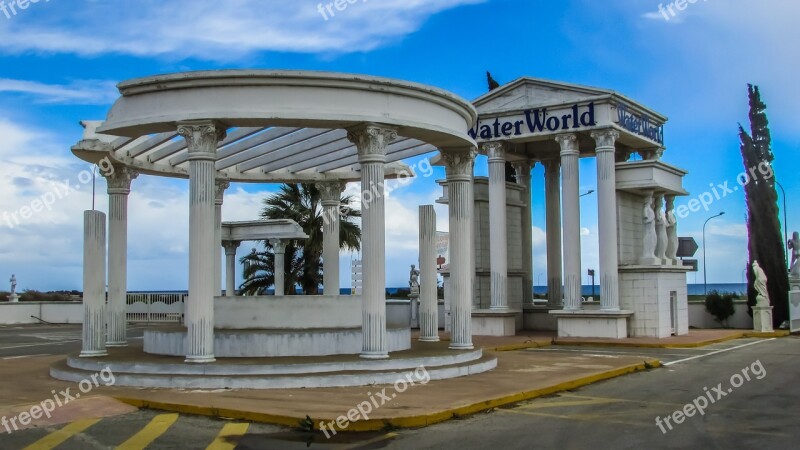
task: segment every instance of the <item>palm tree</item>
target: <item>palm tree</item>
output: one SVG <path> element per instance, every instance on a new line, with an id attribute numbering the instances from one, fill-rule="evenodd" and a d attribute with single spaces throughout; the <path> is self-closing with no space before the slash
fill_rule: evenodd
<path id="1" fill-rule="evenodd" d="M 286 246 L 285 261 L 285 295 L 295 294 L 295 289 L 298 284 L 305 295 L 317 295 L 322 279 L 323 265 L 321 261 L 323 244 L 323 236 L 322 231 L 324 223 L 320 192 L 314 184 L 282 184 L 278 193 L 263 200 L 264 207 L 260 215 L 262 219 L 289 219 L 298 223 L 309 237 L 305 240 L 290 241 Z M 268 242 L 263 242 L 264 252 L 256 251 L 240 259 L 244 266 L 243 275 L 245 280 L 240 287 L 242 293 L 248 295 L 262 295 L 269 286 L 274 286 L 274 255 L 272 247 Z M 342 196 L 340 208 L 340 245 L 343 250 L 360 251 L 361 229 L 354 221 L 361 216 L 361 211 L 351 209 L 352 196 Z M 338 264 L 338 259 L 333 263 Z"/>

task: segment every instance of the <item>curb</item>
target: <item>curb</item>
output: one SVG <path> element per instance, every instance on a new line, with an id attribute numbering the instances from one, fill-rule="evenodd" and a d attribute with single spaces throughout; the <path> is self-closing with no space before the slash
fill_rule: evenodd
<path id="1" fill-rule="evenodd" d="M 662 348 L 666 349 L 697 348 L 728 341 L 743 338 L 777 338 L 790 336 L 792 334 L 787 330 L 779 330 L 771 332 L 742 331 L 729 336 L 699 342 L 671 344 L 618 342 L 567 341 L 560 341 L 556 337 L 552 345 L 573 346 L 619 347 L 634 348 Z"/>
<path id="2" fill-rule="evenodd" d="M 578 388 L 601 381 L 653 368 L 661 367 L 661 361 L 654 359 L 635 364 L 538 389 L 516 393 L 468 405 L 420 415 L 383 419 L 369 419 L 350 423 L 348 429 L 337 431 L 359 432 L 385 430 L 391 428 L 419 428 L 470 415 L 500 407 L 507 406 L 532 399 Z M 195 415 L 207 416 L 292 427 L 297 427 L 306 418 L 229 409 L 162 402 L 122 397 L 114 397 L 119 401 L 137 407 Z M 318 418 L 314 419 L 314 428 L 318 429 L 320 421 L 331 422 L 334 418 Z"/>
<path id="3" fill-rule="evenodd" d="M 540 342 L 533 341 L 517 344 L 512 344 L 504 345 L 496 347 L 484 347 L 483 350 L 488 351 L 501 352 L 505 352 L 521 350 L 536 348 L 540 348 L 549 347 L 553 345 L 553 341 Z"/>

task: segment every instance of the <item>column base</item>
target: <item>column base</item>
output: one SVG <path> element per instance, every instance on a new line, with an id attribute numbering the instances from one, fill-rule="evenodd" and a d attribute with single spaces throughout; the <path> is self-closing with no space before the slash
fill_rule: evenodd
<path id="1" fill-rule="evenodd" d="M 451 344 L 448 348 L 451 350 L 472 350 L 474 349 L 474 345 L 472 344 Z"/>
<path id="2" fill-rule="evenodd" d="M 187 356 L 184 363 L 191 364 L 203 364 L 212 363 L 216 362 L 216 358 L 212 355 L 207 356 Z"/>
<path id="3" fill-rule="evenodd" d="M 389 354 L 387 353 L 376 353 L 366 352 L 360 354 L 359 357 L 363 359 L 376 360 L 385 359 L 389 359 Z"/>
<path id="4" fill-rule="evenodd" d="M 106 345 L 107 348 L 121 348 L 128 347 L 129 343 L 126 341 L 123 341 L 119 342 L 107 342 Z"/>
<path id="5" fill-rule="evenodd" d="M 600 338 L 623 339 L 628 337 L 627 324 L 629 318 L 633 315 L 633 311 L 620 310 L 616 311 L 563 311 L 551 311 L 550 314 L 557 317 L 558 321 L 558 337 L 567 337 Z"/>
<path id="6" fill-rule="evenodd" d="M 504 310 L 491 309 L 489 310 L 483 310 L 473 311 L 471 316 L 472 332 L 472 336 L 516 336 L 517 321 L 522 315 L 522 311 L 518 310 L 502 309 Z"/>
<path id="7" fill-rule="evenodd" d="M 91 358 L 104 357 L 109 355 L 106 351 L 82 351 L 79 355 L 80 358 Z"/>
<path id="8" fill-rule="evenodd" d="M 418 339 L 420 343 L 421 342 L 440 342 L 440 338 L 437 336 L 435 337 L 421 337 Z"/>
<path id="9" fill-rule="evenodd" d="M 754 331 L 759 332 L 773 332 L 773 314 L 772 316 L 773 306 L 755 306 L 753 309 L 753 313 Z"/>

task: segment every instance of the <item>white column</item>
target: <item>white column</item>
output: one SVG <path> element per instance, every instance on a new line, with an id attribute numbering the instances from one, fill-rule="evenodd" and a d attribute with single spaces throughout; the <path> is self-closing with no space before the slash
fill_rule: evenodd
<path id="1" fill-rule="evenodd" d="M 340 217 L 341 195 L 345 187 L 344 182 L 331 182 L 317 183 L 316 187 L 320 191 L 323 210 L 323 290 L 325 296 L 340 296 Z"/>
<path id="2" fill-rule="evenodd" d="M 617 220 L 618 216 L 616 190 L 616 166 L 615 143 L 619 136 L 619 132 L 614 130 L 604 130 L 592 133 L 592 138 L 596 141 L 598 210 L 599 247 L 600 261 L 601 309 L 611 311 L 620 310 L 618 280 L 619 276 Z"/>
<path id="3" fill-rule="evenodd" d="M 106 292 L 105 288 L 106 276 L 106 217 L 104 213 L 97 211 L 84 211 L 83 280 L 83 299 L 84 313 L 82 350 L 79 357 L 99 357 L 107 355 L 106 346 Z"/>
<path id="4" fill-rule="evenodd" d="M 577 136 L 573 134 L 558 135 L 556 139 L 561 148 L 562 184 L 563 205 L 562 210 L 563 237 L 564 293 L 564 310 L 577 310 L 582 309 L 581 296 L 581 240 L 580 229 L 579 152 Z"/>
<path id="5" fill-rule="evenodd" d="M 507 231 L 506 170 L 506 157 L 507 144 L 500 142 L 483 144 L 483 151 L 488 155 L 489 177 L 489 207 L 490 215 L 489 219 L 490 253 L 490 310 L 508 310 L 507 287 Z"/>
<path id="6" fill-rule="evenodd" d="M 214 362 L 214 292 L 216 280 L 214 259 L 219 257 L 219 243 L 215 242 L 215 179 L 216 171 L 215 166 L 217 145 L 225 137 L 225 130 L 220 125 L 210 121 L 179 123 L 178 132 L 187 141 L 190 181 L 189 298 L 186 307 L 186 323 L 188 331 L 186 346 L 187 354 L 186 363 L 205 363 Z"/>
<path id="7" fill-rule="evenodd" d="M 666 256 L 668 265 L 679 265 L 677 254 L 678 246 L 679 243 L 677 225 L 677 218 L 675 214 L 675 195 L 666 195 L 666 211 L 667 233 L 667 243 Z"/>
<path id="8" fill-rule="evenodd" d="M 280 239 L 270 239 L 269 241 L 273 249 L 274 257 L 274 284 L 275 296 L 284 296 L 286 291 L 285 286 L 285 260 L 286 242 Z"/>
<path id="9" fill-rule="evenodd" d="M 107 347 L 122 347 L 127 346 L 127 322 L 126 318 L 127 296 L 127 246 L 128 198 L 130 191 L 131 181 L 137 177 L 138 173 L 123 166 L 114 166 L 114 171 L 106 175 L 108 187 L 109 204 L 108 245 L 108 300 L 107 308 L 108 316 Z"/>
<path id="10" fill-rule="evenodd" d="M 563 297 L 562 288 L 563 284 L 562 265 L 561 186 L 561 172 L 560 159 L 544 161 L 545 173 L 546 224 L 547 248 L 547 274 L 548 296 L 548 307 L 559 308 L 563 306 Z"/>
<path id="11" fill-rule="evenodd" d="M 357 146 L 361 171 L 362 243 L 363 286 L 362 295 L 363 308 L 362 315 L 362 333 L 363 337 L 361 358 L 376 359 L 388 358 L 386 333 L 385 264 L 385 217 L 384 176 L 387 146 L 397 138 L 397 131 L 391 128 L 373 124 L 365 124 L 348 131 L 348 139 Z"/>
<path id="12" fill-rule="evenodd" d="M 236 294 L 236 253 L 241 243 L 237 241 L 228 241 L 223 243 L 226 257 L 226 297 L 234 297 Z"/>
<path id="13" fill-rule="evenodd" d="M 230 187 L 230 182 L 226 180 L 216 180 L 215 185 L 215 219 L 214 240 L 216 247 L 214 262 L 215 279 L 214 296 L 221 296 L 222 288 L 222 242 L 221 238 L 222 230 L 222 208 L 224 201 L 224 192 Z"/>
<path id="14" fill-rule="evenodd" d="M 533 304 L 533 280 L 534 276 L 533 263 L 532 232 L 532 200 L 531 177 L 531 170 L 535 167 L 535 163 L 530 161 L 521 161 L 513 163 L 516 173 L 517 184 L 524 187 L 523 196 L 524 207 L 522 221 L 523 269 L 525 274 L 523 277 L 523 304 Z"/>
<path id="15" fill-rule="evenodd" d="M 439 342 L 438 327 L 438 276 L 436 268 L 436 213 L 433 205 L 424 205 L 419 207 L 420 265 L 421 284 L 420 289 L 420 311 L 419 315 L 420 341 L 425 342 Z"/>
<path id="16" fill-rule="evenodd" d="M 451 338 L 450 349 L 459 350 L 468 350 L 473 348 L 471 326 L 472 313 L 473 283 L 474 277 L 472 260 L 474 256 L 472 234 L 472 227 L 474 203 L 472 194 L 474 161 L 477 153 L 472 147 L 462 149 L 441 149 L 447 172 L 450 240 L 450 260 Z"/>
<path id="17" fill-rule="evenodd" d="M 664 193 L 655 193 L 654 197 L 655 199 L 654 204 L 657 242 L 655 255 L 659 265 L 664 264 L 668 261 L 667 260 L 666 254 L 668 242 L 667 225 L 666 216 L 664 208 Z"/>

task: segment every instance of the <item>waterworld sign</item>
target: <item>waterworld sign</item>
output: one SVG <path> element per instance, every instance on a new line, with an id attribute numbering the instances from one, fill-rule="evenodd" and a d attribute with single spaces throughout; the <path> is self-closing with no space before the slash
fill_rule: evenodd
<path id="1" fill-rule="evenodd" d="M 527 110 L 521 115 L 479 122 L 476 126 L 467 133 L 474 139 L 483 141 L 540 134 L 556 133 L 596 126 L 595 103 L 582 106 L 576 104 L 566 108 L 550 109 L 546 107 Z"/>
<path id="2" fill-rule="evenodd" d="M 646 138 L 663 145 L 664 141 L 664 128 L 663 124 L 655 124 L 649 117 L 642 115 L 638 115 L 629 110 L 627 106 L 621 103 L 617 105 L 617 122 L 619 126 L 633 133 Z"/>

